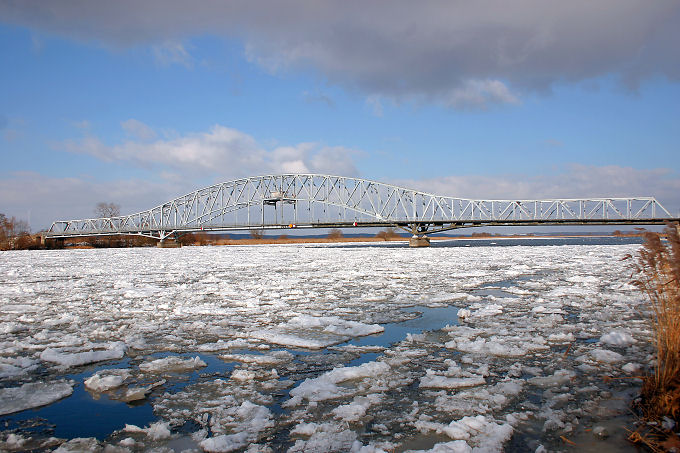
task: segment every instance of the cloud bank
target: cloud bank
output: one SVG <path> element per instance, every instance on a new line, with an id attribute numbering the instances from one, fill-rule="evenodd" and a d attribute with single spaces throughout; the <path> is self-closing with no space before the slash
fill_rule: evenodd
<path id="1" fill-rule="evenodd" d="M 68 152 L 92 156 L 106 162 L 120 162 L 154 170 L 180 173 L 189 177 L 219 177 L 228 179 L 261 174 L 282 173 L 323 173 L 356 176 L 358 172 L 353 160 L 361 152 L 340 146 L 327 146 L 314 143 L 302 143 L 290 146 L 280 146 L 268 151 L 260 146 L 252 136 L 238 130 L 220 125 L 215 125 L 208 131 L 166 139 L 156 139 L 157 134 L 151 127 L 135 119 L 129 119 L 120 124 L 129 138 L 121 144 L 107 145 L 96 136 L 86 135 L 80 139 L 67 141 L 57 146 Z"/>
<path id="2" fill-rule="evenodd" d="M 161 64 L 181 64 L 190 68 L 192 59 L 185 42 L 196 36 L 210 35 L 242 40 L 247 59 L 273 72 L 311 69 L 333 83 L 367 94 L 397 100 L 412 99 L 436 102 L 454 108 L 485 108 L 492 105 L 517 103 L 524 92 L 544 92 L 557 83 L 574 83 L 613 73 L 626 85 L 634 89 L 643 79 L 661 75 L 673 80 L 680 80 L 680 3 L 676 0 L 571 0 L 521 0 L 435 1 L 383 0 L 368 2 L 317 2 L 301 0 L 254 2 L 246 0 L 195 2 L 180 0 L 121 0 L 116 2 L 1 0 L 0 20 L 83 41 L 94 41 L 117 49 L 147 44 Z"/>

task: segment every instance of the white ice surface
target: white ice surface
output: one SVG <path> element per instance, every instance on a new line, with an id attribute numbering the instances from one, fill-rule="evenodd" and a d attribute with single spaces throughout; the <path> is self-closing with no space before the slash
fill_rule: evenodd
<path id="1" fill-rule="evenodd" d="M 50 404 L 72 394 L 73 390 L 73 386 L 71 382 L 60 380 L 61 381 L 27 383 L 17 387 L 12 387 L 0 389 L 0 415 L 4 415 Z"/>
<path id="2" fill-rule="evenodd" d="M 291 400 L 287 401 L 287 405 L 294 405 L 304 400 L 315 402 L 352 395 L 356 392 L 351 387 L 338 385 L 347 381 L 378 377 L 390 371 L 390 366 L 383 362 L 369 362 L 358 366 L 352 367 L 340 367 L 323 374 L 317 378 L 307 379 L 298 386 L 290 391 Z"/>
<path id="3" fill-rule="evenodd" d="M 413 250 L 382 247 L 273 246 L 261 247 L 188 247 L 181 249 L 131 249 L 0 252 L 0 385 L 6 389 L 20 388 L 24 382 L 46 379 L 50 383 L 70 371 L 65 369 L 102 360 L 119 361 L 128 349 L 135 372 L 139 358 L 146 360 L 139 369 L 146 380 L 112 389 L 112 393 L 130 391 L 130 398 L 144 398 L 163 377 L 169 380 L 184 378 L 200 364 L 192 359 L 199 353 L 238 363 L 234 371 L 206 377 L 178 392 L 170 384 L 150 399 L 156 414 L 172 427 L 194 422 L 205 432 L 195 440 L 225 449 L 258 442 L 253 451 L 270 445 L 269 437 L 283 426 L 301 427 L 293 439 L 296 451 L 336 447 L 341 451 L 402 448 L 420 421 L 442 426 L 480 416 L 503 432 L 511 414 L 537 425 L 539 440 L 550 450 L 564 447 L 549 443 L 609 414 L 610 393 L 640 384 L 634 379 L 603 382 L 602 375 L 615 377 L 642 374 L 653 359 L 643 297 L 630 284 L 630 270 L 618 258 L 637 250 L 637 245 L 587 246 L 439 248 Z M 405 342 L 387 345 L 356 347 L 345 341 L 381 332 L 383 328 L 411 316 L 400 309 L 416 306 L 441 307 L 450 304 L 458 310 L 435 322 L 449 326 L 438 332 L 410 335 Z M 263 408 L 278 403 L 286 408 L 286 414 L 270 413 L 261 426 L 239 410 L 246 401 Z M 481 449 L 475 438 L 457 441 L 431 430 L 438 438 L 423 449 L 462 448 L 462 442 Z M 366 366 L 342 366 L 366 352 L 375 353 Z M 171 440 L 146 438 L 145 442 L 162 448 Z M 118 383 L 99 372 L 101 388 Z M 372 432 L 363 433 L 359 425 L 373 419 Z M 167 355 L 178 358 L 152 364 L 154 356 Z M 314 350 L 308 351 L 279 351 L 287 347 Z M 457 388 L 461 382 L 476 385 Z"/>
<path id="4" fill-rule="evenodd" d="M 90 377 L 84 380 L 84 383 L 87 388 L 93 391 L 100 392 L 104 392 L 121 386 L 126 379 L 130 377 L 131 372 L 127 369 L 113 369 L 109 370 L 101 370 Z"/>
<path id="5" fill-rule="evenodd" d="M 46 348 L 40 355 L 40 359 L 47 362 L 51 362 L 66 367 L 70 367 L 88 364 L 103 361 L 122 358 L 125 354 L 127 347 L 124 342 L 118 342 L 114 343 L 99 345 L 104 349 L 95 349 L 79 352 L 70 352 L 59 349 Z"/>
<path id="6" fill-rule="evenodd" d="M 636 342 L 630 333 L 623 331 L 611 331 L 604 335 L 600 338 L 600 342 L 615 346 L 628 346 Z"/>
<path id="7" fill-rule="evenodd" d="M 207 364 L 197 356 L 185 359 L 175 356 L 169 356 L 167 357 L 144 362 L 139 365 L 140 370 L 150 373 L 181 372 L 187 372 L 207 366 Z"/>

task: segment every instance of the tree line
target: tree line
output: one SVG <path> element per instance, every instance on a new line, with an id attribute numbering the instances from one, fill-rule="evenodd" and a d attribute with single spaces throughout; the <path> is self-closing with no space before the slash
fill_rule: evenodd
<path id="1" fill-rule="evenodd" d="M 35 243 L 34 239 L 30 234 L 30 229 L 27 222 L 13 217 L 8 217 L 4 214 L 0 213 L 0 250 L 14 250 L 27 249 L 35 247 Z"/>

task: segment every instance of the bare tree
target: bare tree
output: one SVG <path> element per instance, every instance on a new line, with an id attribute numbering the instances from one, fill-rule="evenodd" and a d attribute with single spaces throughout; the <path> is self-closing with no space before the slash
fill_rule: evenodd
<path id="1" fill-rule="evenodd" d="M 120 216 L 120 205 L 110 202 L 111 203 L 102 202 L 98 202 L 94 210 L 96 216 L 100 218 L 105 218 L 116 217 Z"/>
<path id="2" fill-rule="evenodd" d="M 252 238 L 255 239 L 259 240 L 263 238 L 264 236 L 264 231 L 262 230 L 257 230 L 253 229 L 249 231 L 249 232 Z"/>
<path id="3" fill-rule="evenodd" d="M 9 218 L 0 212 L 0 250 L 22 249 L 27 248 L 31 245 L 30 228 L 26 221 L 17 219 L 14 217 Z"/>

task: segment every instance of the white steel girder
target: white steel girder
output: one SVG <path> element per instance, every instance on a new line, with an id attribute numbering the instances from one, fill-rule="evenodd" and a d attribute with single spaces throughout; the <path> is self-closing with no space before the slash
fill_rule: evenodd
<path id="1" fill-rule="evenodd" d="M 673 220 L 669 212 L 653 197 L 522 200 L 476 200 L 441 196 L 364 179 L 316 174 L 285 174 L 245 178 L 213 185 L 182 196 L 146 211 L 119 217 L 55 221 L 46 235 L 54 237 L 123 234 L 142 235 L 164 239 L 171 235 L 187 231 L 364 225 L 370 226 L 393 225 L 419 232 L 430 227 L 435 231 L 467 226 L 483 225 L 585 223 L 642 223 L 646 220 L 658 223 L 664 220 Z"/>

